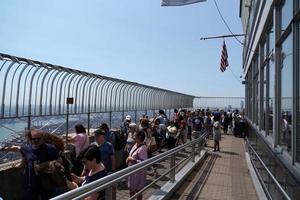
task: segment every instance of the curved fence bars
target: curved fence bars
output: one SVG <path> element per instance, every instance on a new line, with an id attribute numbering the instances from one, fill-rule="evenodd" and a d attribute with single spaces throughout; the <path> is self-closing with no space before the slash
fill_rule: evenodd
<path id="1" fill-rule="evenodd" d="M 82 71 L 41 62 L 0 53 L 0 119 L 12 118 L 48 116 L 74 114 L 86 114 L 104 112 L 119 112 L 139 110 L 151 110 L 189 107 L 193 107 L 194 96 L 184 94 L 156 87 L 149 86 L 124 80 L 116 79 Z M 67 98 L 73 98 L 73 104 L 70 100 L 67 104 Z"/>

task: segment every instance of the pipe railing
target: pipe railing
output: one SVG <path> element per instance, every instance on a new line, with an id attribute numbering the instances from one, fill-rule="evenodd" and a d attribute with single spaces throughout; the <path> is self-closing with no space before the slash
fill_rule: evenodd
<path id="1" fill-rule="evenodd" d="M 284 198 L 284 199 L 289 200 L 291 200 L 290 196 L 289 196 L 278 181 L 274 176 L 266 165 L 255 150 L 254 149 L 250 143 L 250 142 L 246 136 L 246 142 L 248 150 L 250 154 L 250 155 L 254 155 L 268 175 L 275 184 L 275 185 L 278 189 L 278 190 Z M 271 195 L 267 189 L 267 187 L 261 177 L 255 164 L 254 162 L 253 164 L 253 160 L 250 156 L 252 164 L 254 167 L 256 172 L 260 178 L 261 183 L 266 191 L 268 197 L 271 198 L 272 198 Z"/>
<path id="2" fill-rule="evenodd" d="M 175 148 L 148 159 L 144 161 L 107 176 L 88 184 L 58 196 L 52 199 L 53 200 L 83 199 L 93 193 L 101 191 L 110 187 L 116 184 L 121 180 L 141 170 L 146 170 L 150 166 L 156 163 L 167 159 L 168 158 L 172 158 L 171 160 L 175 161 L 175 155 L 188 147 L 192 146 L 191 157 L 191 162 L 196 162 L 193 158 L 197 152 L 195 147 L 197 143 L 199 148 L 201 148 L 201 145 L 206 138 L 208 133 L 203 131 L 200 137 L 194 140 L 179 146 Z M 165 173 L 163 175 L 173 172 L 170 177 L 170 181 L 175 181 L 175 174 L 173 170 L 177 167 L 174 162 L 171 162 L 170 169 Z M 136 196 L 145 191 L 143 188 L 140 192 L 135 195 Z M 144 187 L 149 188 L 149 185 Z M 158 180 L 153 180 L 156 181 Z M 155 183 L 150 183 L 153 184 Z"/>
<path id="3" fill-rule="evenodd" d="M 28 117 L 28 123 L 31 117 L 35 117 L 58 114 L 58 115 L 75 114 L 86 114 L 94 112 L 119 112 L 129 110 L 135 110 L 139 109 L 148 110 L 179 107 L 192 107 L 194 96 L 160 88 L 114 78 L 104 76 L 64 67 L 0 53 L 0 119 Z M 67 106 L 65 101 L 69 97 L 74 98 L 74 103 Z M 155 101 L 149 102 L 149 92 L 153 93 Z M 172 96 L 172 98 L 166 98 L 166 96 Z M 31 127 L 29 122 L 28 127 Z"/>

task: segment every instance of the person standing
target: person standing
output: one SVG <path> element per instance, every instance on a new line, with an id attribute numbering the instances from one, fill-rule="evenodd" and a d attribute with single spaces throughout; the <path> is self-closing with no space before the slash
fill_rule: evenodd
<path id="1" fill-rule="evenodd" d="M 193 128 L 192 135 L 192 140 L 194 140 L 200 137 L 201 132 L 203 124 L 203 118 L 201 117 L 199 112 L 196 112 L 192 122 L 193 123 L 192 130 Z"/>
<path id="2" fill-rule="evenodd" d="M 177 129 L 174 121 L 171 121 L 169 126 L 167 127 L 167 131 L 166 135 L 168 136 L 166 136 L 167 142 L 167 146 L 168 150 L 175 148 L 176 140 L 177 131 L 178 131 Z"/>
<path id="3" fill-rule="evenodd" d="M 106 123 L 102 123 L 100 126 L 100 130 L 104 132 L 105 134 L 105 140 L 107 141 L 113 145 L 114 148 L 116 143 L 116 138 L 114 133 L 110 131 L 110 130 L 107 124 Z"/>
<path id="4" fill-rule="evenodd" d="M 52 162 L 59 161 L 59 155 L 56 149 L 53 145 L 45 143 L 42 132 L 37 130 L 30 130 L 29 136 L 31 144 L 23 146 L 19 149 L 22 155 L 22 161 L 25 165 L 25 180 L 26 190 L 25 199 L 31 200 L 44 199 L 48 199 L 54 197 L 54 193 L 53 188 L 45 188 L 43 184 L 41 179 L 46 178 L 42 176 L 41 171 L 50 166 Z"/>
<path id="5" fill-rule="evenodd" d="M 224 134 L 228 134 L 229 119 L 229 117 L 227 113 L 228 112 L 224 112 L 223 118 L 222 121 L 223 130 Z"/>
<path id="6" fill-rule="evenodd" d="M 136 133 L 134 138 L 136 143 L 135 144 L 131 150 L 128 157 L 126 161 L 127 165 L 127 166 L 131 166 L 141 162 L 147 159 L 147 148 L 144 142 L 145 138 L 145 133 L 144 131 L 140 131 Z M 146 170 L 143 169 L 129 176 L 127 182 L 130 194 L 130 197 L 134 195 L 145 186 L 146 180 Z M 139 195 L 136 199 L 141 200 L 142 199 L 142 195 Z"/>
<path id="7" fill-rule="evenodd" d="M 76 156 L 77 158 L 80 152 L 81 151 L 89 146 L 89 139 L 86 133 L 86 131 L 85 127 L 81 124 L 76 124 L 74 128 L 75 128 L 76 135 L 74 137 L 70 138 L 70 141 L 68 138 L 68 142 L 70 142 L 74 144 L 75 146 Z"/>
<path id="8" fill-rule="evenodd" d="M 215 115 L 214 117 L 213 132 L 214 147 L 214 151 L 220 151 L 220 147 L 221 133 L 220 115 Z"/>
<path id="9" fill-rule="evenodd" d="M 82 151 L 80 157 L 82 157 L 82 161 L 84 165 L 85 169 L 87 169 L 88 172 L 86 176 L 80 177 L 79 177 L 72 173 L 72 177 L 73 181 L 82 186 L 102 178 L 107 175 L 107 172 L 104 165 L 101 161 L 101 154 L 98 147 L 96 145 L 92 145 Z M 92 194 L 86 198 L 84 199 L 92 200 L 105 199 L 105 190 L 102 190 L 102 191 L 95 193 Z"/>
<path id="10" fill-rule="evenodd" d="M 131 117 L 132 116 L 128 115 L 125 117 L 125 121 L 122 123 L 121 130 L 122 133 L 124 138 L 127 138 L 129 129 L 129 125 L 131 124 Z"/>
<path id="11" fill-rule="evenodd" d="M 72 170 L 75 174 L 80 175 L 83 169 L 83 165 L 79 158 L 78 157 L 81 151 L 89 146 L 89 137 L 87 136 L 85 127 L 81 124 L 76 124 L 74 128 L 75 128 L 76 135 L 70 138 L 70 140 L 68 137 L 68 142 L 74 144 L 75 148 L 75 156 L 72 163 L 73 165 Z"/>
<path id="12" fill-rule="evenodd" d="M 115 172 L 115 154 L 114 149 L 112 144 L 106 140 L 105 139 L 106 133 L 103 131 L 99 129 L 98 129 L 94 132 L 95 136 L 95 142 L 91 144 L 93 145 L 97 145 L 101 154 L 102 162 L 106 168 L 107 173 L 112 173 L 114 170 Z"/>

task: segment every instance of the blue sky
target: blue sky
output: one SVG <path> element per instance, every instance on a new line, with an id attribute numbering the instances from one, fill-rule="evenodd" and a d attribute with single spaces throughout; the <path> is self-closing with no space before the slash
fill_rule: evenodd
<path id="1" fill-rule="evenodd" d="M 244 86 L 233 76 L 233 72 L 239 78 L 242 72 L 242 46 L 232 38 L 226 40 L 231 70 L 226 70 L 223 74 L 219 69 L 222 39 L 200 41 L 200 37 L 230 34 L 217 13 L 213 0 L 186 6 L 174 7 L 160 7 L 160 0 L 124 0 L 120 1 L 106 0 L 45 0 L 41 1 L 35 0 L 0 0 L 0 52 L 50 63 L 108 76 L 172 90 L 198 96 L 244 96 Z M 239 16 L 239 0 L 216 0 L 225 19 L 234 33 L 243 33 Z"/>

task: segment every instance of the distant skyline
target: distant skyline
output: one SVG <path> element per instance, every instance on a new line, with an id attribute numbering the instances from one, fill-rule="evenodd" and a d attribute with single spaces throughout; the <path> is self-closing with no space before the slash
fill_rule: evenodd
<path id="1" fill-rule="evenodd" d="M 0 52 L 67 67 L 111 77 L 140 83 L 197 96 L 244 96 L 244 86 L 237 80 L 242 73 L 242 46 L 234 38 L 226 39 L 228 54 L 229 68 L 223 74 L 219 68 L 223 39 L 199 41 L 201 37 L 230 34 L 217 13 L 213 0 L 179 7 L 160 7 L 160 0 L 104 1 L 53 0 L 49 1 L 19 0 L 1 0 L 0 5 L 0 19 L 2 23 L 0 27 Z M 224 1 L 216 0 L 225 19 L 234 33 L 243 33 L 239 16 L 239 0 L 230 0 Z"/>

